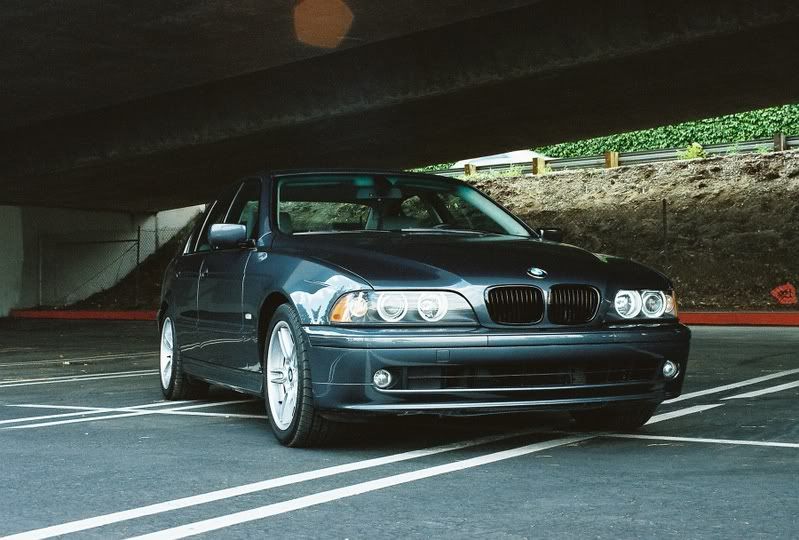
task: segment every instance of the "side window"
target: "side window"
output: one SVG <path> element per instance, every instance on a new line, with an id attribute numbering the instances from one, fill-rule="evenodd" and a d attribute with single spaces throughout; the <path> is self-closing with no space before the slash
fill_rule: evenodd
<path id="1" fill-rule="evenodd" d="M 223 223 L 231 202 L 233 196 L 240 185 L 236 185 L 225 190 L 220 197 L 209 210 L 204 226 L 199 235 L 195 251 L 198 252 L 206 252 L 211 250 L 210 244 L 208 240 L 208 233 L 212 224 Z"/>
<path id="2" fill-rule="evenodd" d="M 247 238 L 251 239 L 256 238 L 258 231 L 258 223 L 261 189 L 261 181 L 256 179 L 246 180 L 235 199 L 230 209 L 224 222 L 228 224 L 237 224 L 244 225 L 247 229 Z"/>

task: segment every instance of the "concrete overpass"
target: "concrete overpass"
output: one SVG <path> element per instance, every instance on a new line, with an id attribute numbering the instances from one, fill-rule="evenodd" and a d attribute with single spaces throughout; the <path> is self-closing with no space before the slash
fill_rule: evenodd
<path id="1" fill-rule="evenodd" d="M 129 4 L 123 1 L 50 3 L 39 0 L 14 0 L 0 5 L 0 204 L 46 206 L 143 212 L 198 203 L 212 196 L 221 184 L 262 167 L 359 166 L 406 167 L 709 116 L 799 100 L 799 4 L 791 2 L 730 0 L 643 2 L 636 0 L 576 1 L 495 0 L 491 2 L 335 0 L 213 2 L 194 0 Z"/>

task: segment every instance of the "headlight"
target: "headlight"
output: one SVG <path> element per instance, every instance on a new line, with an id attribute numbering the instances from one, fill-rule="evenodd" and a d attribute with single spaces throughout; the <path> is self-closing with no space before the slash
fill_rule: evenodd
<path id="1" fill-rule="evenodd" d="M 635 318 L 640 314 L 642 305 L 642 297 L 638 291 L 630 290 L 620 290 L 616 295 L 614 305 L 617 313 L 624 318 Z"/>
<path id="2" fill-rule="evenodd" d="M 445 294 L 436 292 L 422 294 L 419 298 L 417 304 L 417 309 L 420 316 L 427 322 L 435 322 L 444 318 L 448 311 L 448 302 Z"/>
<path id="3" fill-rule="evenodd" d="M 677 317 L 677 309 L 676 298 L 673 291 L 645 290 L 620 290 L 616 295 L 614 302 L 614 307 L 617 314 L 623 318 L 630 319 L 642 316 L 646 318 L 659 318 L 665 315 Z"/>
<path id="4" fill-rule="evenodd" d="M 410 324 L 427 325 L 433 323 L 444 325 L 476 325 L 476 320 L 471 305 L 461 296 L 453 292 L 437 291 L 360 291 L 343 295 L 335 303 L 330 311 L 329 317 L 332 324 L 359 324 L 363 325 L 382 324 Z"/>
<path id="5" fill-rule="evenodd" d="M 665 313 L 666 307 L 666 295 L 661 291 L 644 291 L 642 295 L 642 311 L 645 316 L 649 318 L 656 318 L 661 316 Z"/>
<path id="6" fill-rule="evenodd" d="M 398 322 L 402 320 L 407 313 L 408 307 L 408 301 L 406 295 L 400 292 L 392 292 L 388 293 L 383 293 L 379 294 L 377 304 L 377 312 L 380 318 L 386 322 Z"/>

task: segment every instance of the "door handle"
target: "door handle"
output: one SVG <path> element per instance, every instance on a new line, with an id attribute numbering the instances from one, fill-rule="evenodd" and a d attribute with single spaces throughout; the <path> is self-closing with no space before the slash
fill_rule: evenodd
<path id="1" fill-rule="evenodd" d="M 208 276 L 209 272 L 208 268 L 204 268 L 201 272 L 200 274 L 200 278 L 204 278 Z"/>

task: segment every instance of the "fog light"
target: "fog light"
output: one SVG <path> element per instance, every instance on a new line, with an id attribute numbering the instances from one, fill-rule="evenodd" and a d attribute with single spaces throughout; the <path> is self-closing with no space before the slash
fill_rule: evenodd
<path id="1" fill-rule="evenodd" d="M 666 360 L 663 366 L 662 371 L 663 374 L 666 379 L 673 379 L 678 375 L 679 371 L 679 366 L 671 360 Z"/>
<path id="2" fill-rule="evenodd" d="M 373 381 L 375 385 L 379 388 L 384 389 L 390 386 L 392 382 L 392 376 L 390 372 L 384 369 L 380 369 L 375 372 L 373 377 Z"/>

